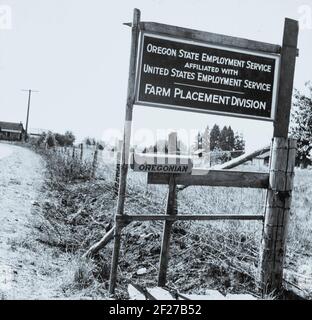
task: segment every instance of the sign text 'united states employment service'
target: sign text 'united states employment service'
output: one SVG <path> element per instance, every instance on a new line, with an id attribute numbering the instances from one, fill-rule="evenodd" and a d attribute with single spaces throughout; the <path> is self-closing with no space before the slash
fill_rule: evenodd
<path id="1" fill-rule="evenodd" d="M 274 120 L 275 99 L 277 87 L 278 66 L 279 56 L 213 46 L 153 35 L 143 34 L 141 43 L 137 81 L 136 103 L 138 104 L 181 109 L 243 117 L 248 117 L 269 120 Z"/>

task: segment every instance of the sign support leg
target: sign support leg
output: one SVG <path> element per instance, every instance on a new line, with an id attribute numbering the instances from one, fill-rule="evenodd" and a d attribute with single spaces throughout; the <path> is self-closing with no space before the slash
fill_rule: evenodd
<path id="1" fill-rule="evenodd" d="M 129 158 L 131 131 L 133 108 L 135 97 L 135 85 L 136 67 L 138 50 L 139 34 L 140 10 L 134 9 L 133 17 L 130 60 L 128 84 L 128 89 L 126 110 L 124 131 L 124 135 L 121 158 L 120 175 L 118 199 L 117 206 L 116 215 L 124 215 L 124 204 L 125 200 L 127 179 Z M 114 294 L 117 280 L 117 273 L 121 236 L 121 230 L 122 228 L 115 218 L 115 224 L 116 226 L 114 236 L 114 247 L 111 268 L 109 290 L 109 294 Z"/>
<path id="2" fill-rule="evenodd" d="M 123 141 L 119 139 L 117 148 L 116 163 L 115 179 L 114 188 L 114 195 L 117 196 L 118 196 L 119 187 L 120 175 L 120 167 L 121 153 L 122 145 Z"/>
<path id="3" fill-rule="evenodd" d="M 117 277 L 117 272 L 119 256 L 120 251 L 121 239 L 122 226 L 121 226 L 119 221 L 115 219 L 115 222 L 114 243 L 112 258 L 111 270 L 110 277 L 109 294 L 114 294 L 116 285 Z"/>
<path id="4" fill-rule="evenodd" d="M 172 221 L 166 221 L 164 225 L 162 243 L 159 268 L 158 285 L 161 286 L 165 286 L 166 282 L 167 271 L 169 258 L 169 253 L 171 233 L 172 226 L 174 222 Z M 175 177 L 173 173 L 170 177 L 168 194 L 166 214 L 173 215 L 177 214 L 177 190 L 176 186 Z M 172 132 L 169 136 L 168 149 L 168 154 L 177 154 L 177 134 Z"/>

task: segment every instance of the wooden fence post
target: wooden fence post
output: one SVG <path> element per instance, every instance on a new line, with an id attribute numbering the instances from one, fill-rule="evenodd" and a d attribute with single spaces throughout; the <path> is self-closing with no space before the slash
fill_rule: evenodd
<path id="1" fill-rule="evenodd" d="M 94 150 L 94 155 L 92 165 L 92 178 L 94 178 L 96 173 L 96 171 L 98 160 L 98 149 L 96 148 L 95 152 Z"/>
<path id="2" fill-rule="evenodd" d="M 161 252 L 160 256 L 160 260 L 158 280 L 158 286 L 165 286 L 166 282 L 167 275 L 167 271 L 169 259 L 169 253 L 171 233 L 172 226 L 174 222 L 172 221 L 165 221 L 163 232 Z M 169 186 L 167 202 L 166 214 L 171 215 L 177 215 L 177 189 L 175 179 L 175 174 L 171 174 L 169 182 Z M 177 132 L 173 132 L 169 134 L 168 149 L 168 154 L 177 154 Z"/>
<path id="3" fill-rule="evenodd" d="M 292 99 L 294 74 L 297 51 L 298 34 L 299 30 L 298 21 L 286 18 L 285 22 L 281 54 L 279 84 L 277 100 L 277 107 L 274 124 L 273 142 L 271 149 L 269 186 L 267 194 L 267 199 L 264 225 L 261 249 L 260 266 L 260 280 L 263 294 L 274 292 L 278 295 L 282 289 L 283 271 L 283 267 L 286 245 L 287 228 L 291 202 L 291 195 L 295 162 L 296 148 L 296 141 L 292 139 L 287 139 L 288 135 L 290 114 Z"/>
<path id="4" fill-rule="evenodd" d="M 141 15 L 140 10 L 134 9 L 132 26 L 131 47 L 129 70 L 127 99 L 123 143 L 122 149 L 120 171 L 120 180 L 117 205 L 116 215 L 124 215 L 124 207 L 126 191 L 128 168 L 130 145 L 131 131 L 133 111 L 133 107 L 135 99 L 135 88 L 136 70 L 139 38 L 140 29 L 139 31 L 140 15 Z M 113 294 L 115 290 L 117 278 L 117 272 L 121 238 L 121 234 L 123 226 L 116 218 L 115 221 L 114 246 L 113 252 L 110 275 L 109 293 Z"/>
<path id="5" fill-rule="evenodd" d="M 291 201 L 291 195 L 293 184 L 296 150 L 296 142 L 294 139 L 280 138 L 274 138 L 272 146 L 269 182 L 269 189 L 267 195 L 266 211 L 264 224 L 264 228 L 262 242 L 260 276 L 262 288 L 264 294 L 275 292 L 277 295 L 282 287 L 284 256 L 285 258 L 287 229 L 290 211 Z"/>
<path id="6" fill-rule="evenodd" d="M 83 158 L 83 143 L 81 143 L 80 146 L 80 159 L 82 162 Z"/>

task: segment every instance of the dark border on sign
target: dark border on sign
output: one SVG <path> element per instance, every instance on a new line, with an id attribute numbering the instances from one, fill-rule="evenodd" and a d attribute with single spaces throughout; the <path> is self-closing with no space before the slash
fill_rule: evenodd
<path id="1" fill-rule="evenodd" d="M 199 41 L 190 40 L 183 38 L 161 35 L 156 33 L 141 31 L 140 33 L 138 49 L 139 51 L 137 64 L 135 90 L 135 97 L 134 104 L 142 106 L 153 107 L 172 110 L 184 111 L 207 114 L 218 115 L 264 121 L 270 122 L 274 122 L 277 108 L 277 97 L 279 85 L 280 63 L 280 54 L 266 53 L 245 49 L 235 48 L 226 46 L 216 45 Z M 257 116 L 213 110 L 206 110 L 182 106 L 180 105 L 173 105 L 158 103 L 147 102 L 139 100 L 139 90 L 141 79 L 140 71 L 142 67 L 143 45 L 143 40 L 145 36 L 151 36 L 151 37 L 191 44 L 204 46 L 208 48 L 213 48 L 236 52 L 252 54 L 257 56 L 273 58 L 276 62 L 274 74 L 274 81 L 272 95 L 272 103 L 270 118 Z"/>

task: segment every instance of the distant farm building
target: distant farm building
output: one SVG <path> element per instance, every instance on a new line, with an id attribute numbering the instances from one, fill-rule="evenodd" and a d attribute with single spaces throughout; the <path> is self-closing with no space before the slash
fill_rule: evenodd
<path id="1" fill-rule="evenodd" d="M 252 159 L 252 164 L 260 167 L 263 166 L 267 166 L 269 165 L 270 155 L 270 151 L 268 151 Z"/>
<path id="2" fill-rule="evenodd" d="M 2 122 L 0 122 L 0 140 L 15 141 L 22 141 L 25 135 L 25 131 L 22 123 Z"/>

